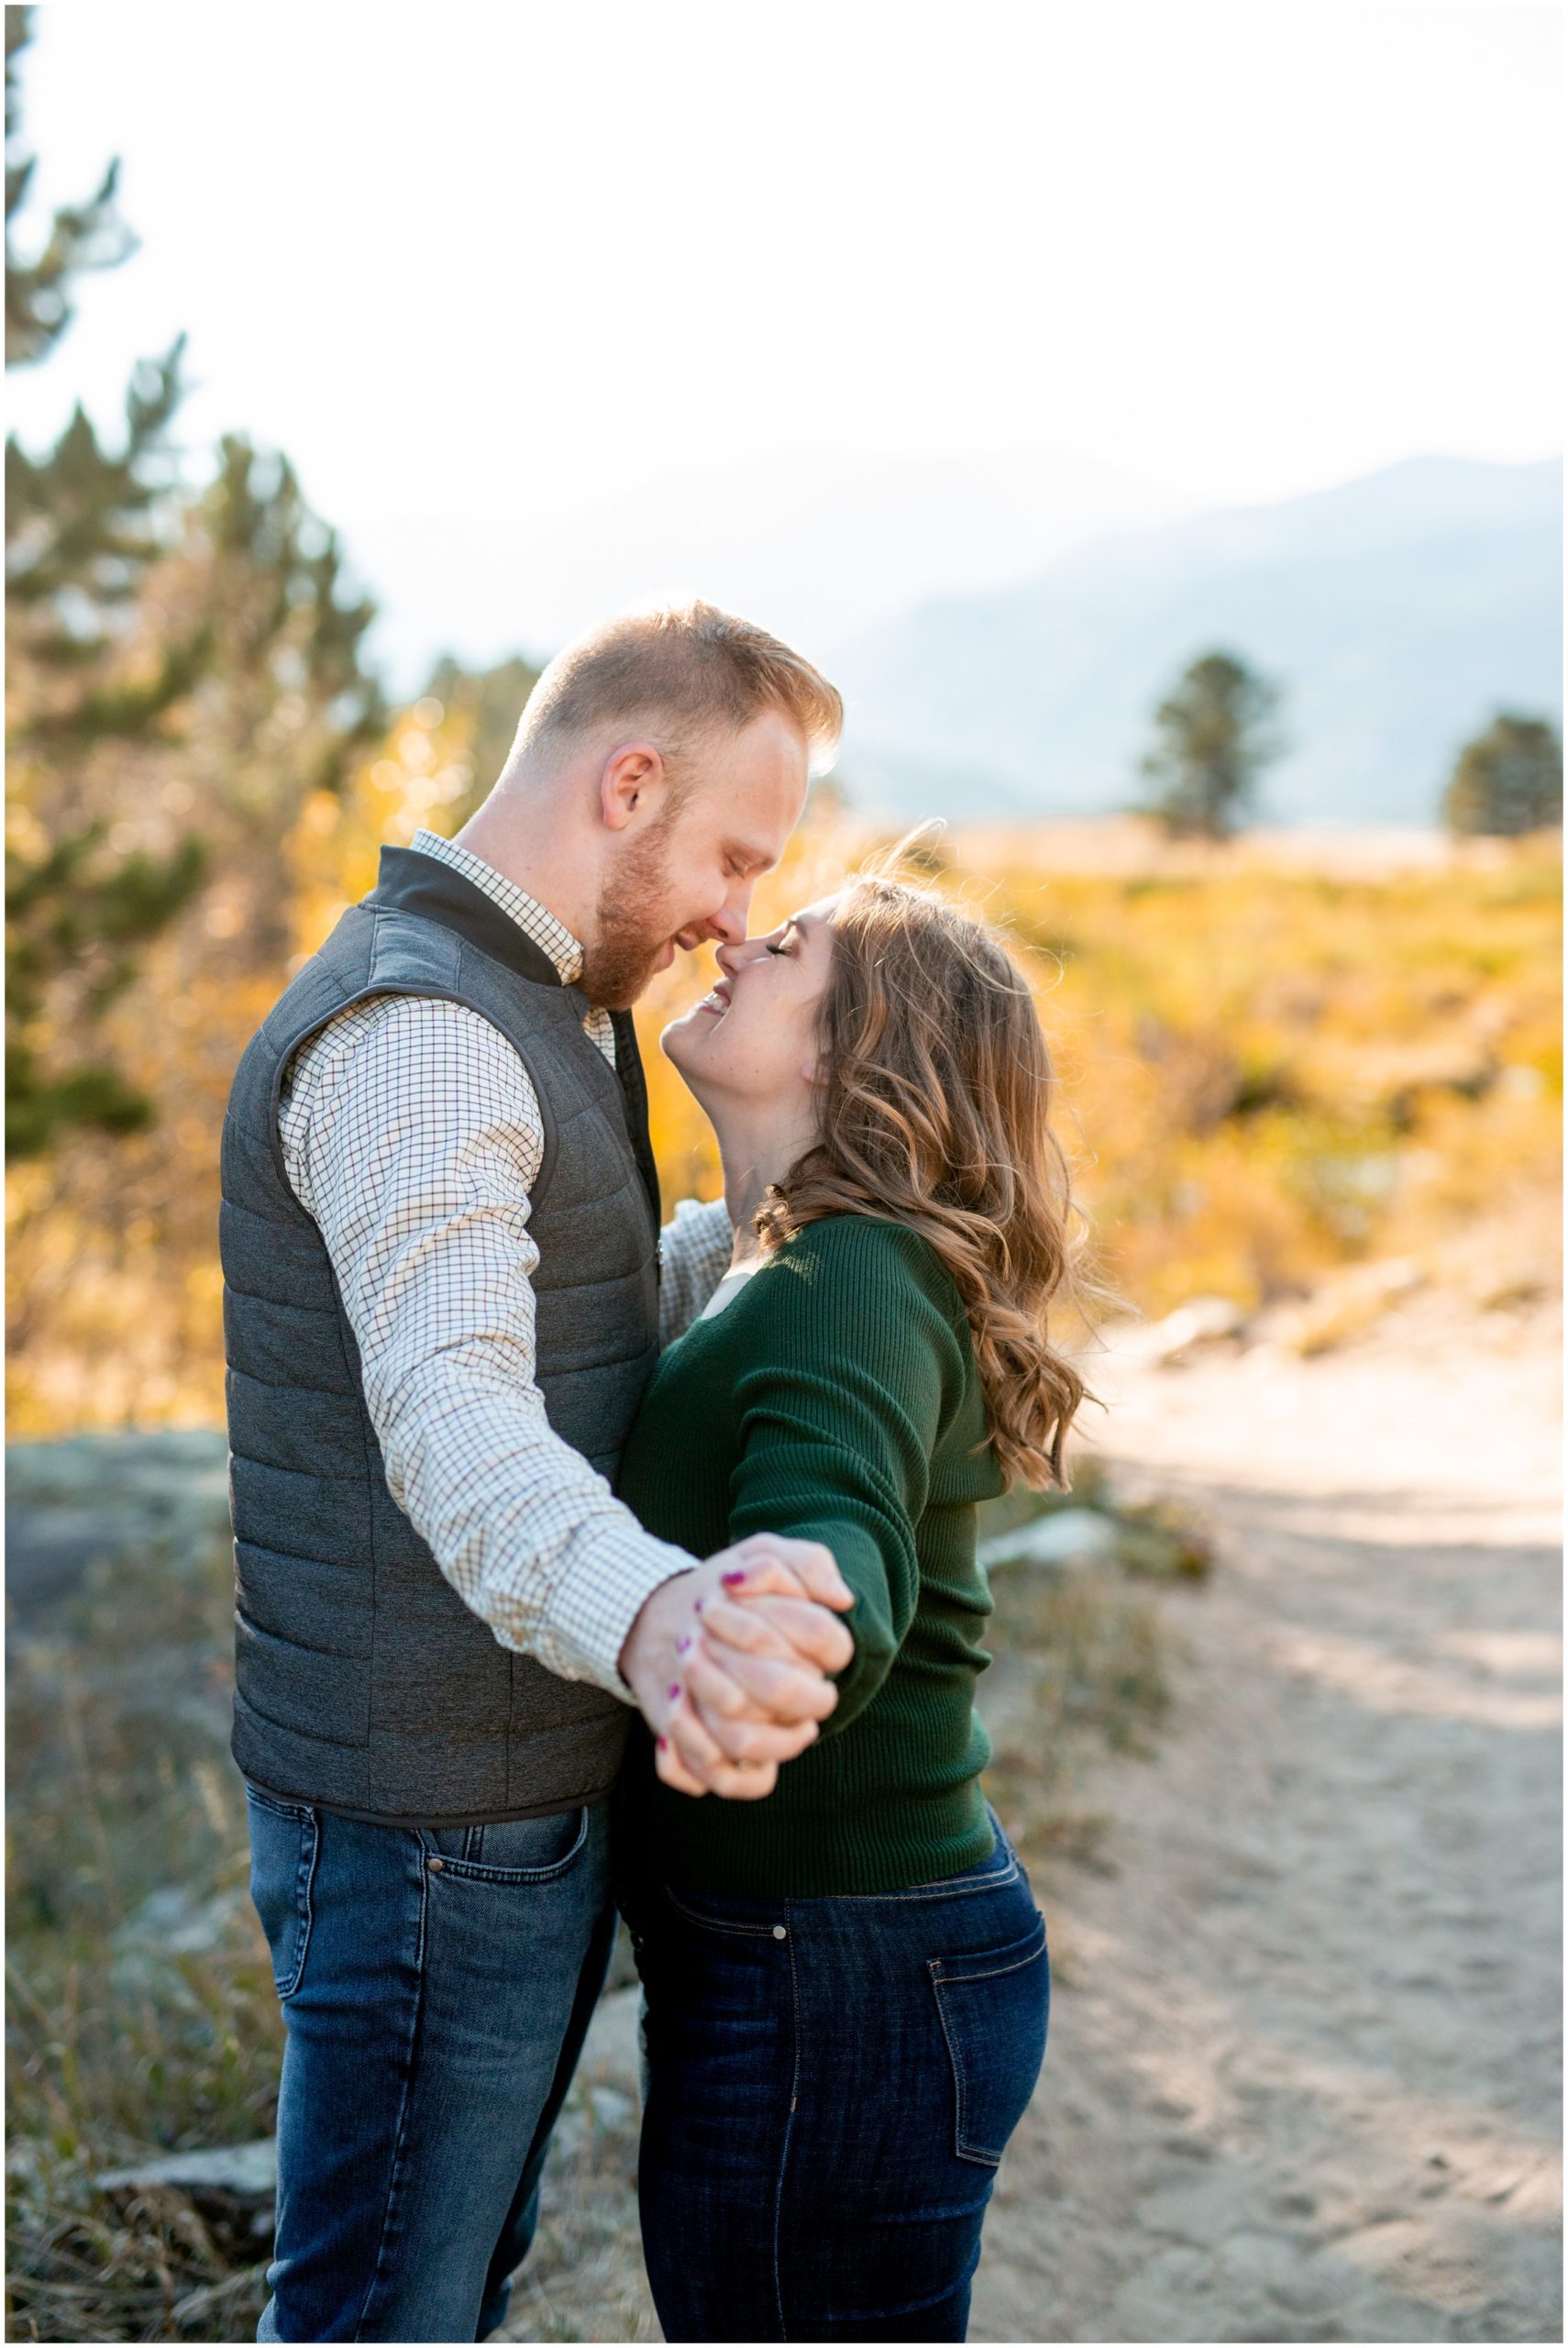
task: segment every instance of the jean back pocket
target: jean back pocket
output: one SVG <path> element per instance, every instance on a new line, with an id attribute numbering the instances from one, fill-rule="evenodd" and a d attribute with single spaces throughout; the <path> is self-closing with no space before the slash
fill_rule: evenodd
<path id="1" fill-rule="evenodd" d="M 928 1967 L 952 2066 L 955 2094 L 955 2152 L 960 2158 L 995 2167 L 1030 2100 L 1043 2063 L 1048 2022 L 1049 1967 L 1043 1919 L 1037 1914 L 1032 1928 L 1021 1938 L 999 1948 L 929 1961 Z"/>
<path id="2" fill-rule="evenodd" d="M 312 1925 L 312 1897 L 319 1842 L 319 1824 L 315 1811 L 310 1806 L 285 1802 L 246 1787 L 251 1852 L 250 1892 L 271 1955 L 274 1983 L 280 1999 L 285 1999 L 297 1990 L 304 1967 Z"/>

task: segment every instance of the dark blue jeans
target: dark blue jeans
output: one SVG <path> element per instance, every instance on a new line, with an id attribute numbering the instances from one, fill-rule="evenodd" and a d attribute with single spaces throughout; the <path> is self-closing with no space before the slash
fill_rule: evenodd
<path id="1" fill-rule="evenodd" d="M 962 2341 L 985 2213 L 1002 2152 L 1033 2090 L 1044 2050 L 1050 1983 L 1044 1926 L 1021 1868 L 999 1831 L 992 1856 L 971 1874 L 889 1894 L 771 1901 L 691 1894 L 672 1887 L 625 1894 L 646 1986 L 648 2086 L 639 2171 L 645 2255 L 665 2337 L 671 2342 Z"/>
<path id="2" fill-rule="evenodd" d="M 290 2341 L 476 2342 L 502 2321 L 513 2274 L 533 2238 L 544 2154 L 605 1973 L 613 1933 L 605 1807 L 484 1828 L 418 1832 L 356 1822 L 249 1790 L 253 1896 L 269 1942 L 287 2031 L 279 2109 L 279 2197 L 275 2257 L 259 2339 Z"/>

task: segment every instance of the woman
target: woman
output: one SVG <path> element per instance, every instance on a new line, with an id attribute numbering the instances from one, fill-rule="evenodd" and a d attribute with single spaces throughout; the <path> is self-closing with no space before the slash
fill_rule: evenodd
<path id="1" fill-rule="evenodd" d="M 1060 1481 L 1063 1443 L 1084 1388 L 1045 1339 L 1046 1305 L 1069 1275 L 1065 1171 L 1047 1125 L 1051 1066 L 1026 982 L 983 925 L 924 891 L 876 874 L 797 915 L 771 936 L 720 950 L 721 981 L 662 1045 L 714 1123 L 736 1236 L 733 1268 L 701 1316 L 661 1358 L 624 1456 L 619 1489 L 652 1531 L 702 1555 L 765 1528 L 825 1542 L 855 1593 L 853 1660 L 839 1676 L 837 1710 L 764 1800 L 694 1802 L 680 1794 L 680 1745 L 701 1733 L 691 1697 L 723 1699 L 723 1681 L 694 1648 L 669 1740 L 633 1754 L 621 1802 L 624 1899 L 646 1985 L 648 2079 L 640 2183 L 646 2265 L 670 2341 L 961 2340 L 996 2164 L 1033 2089 L 1045 2043 L 1049 1974 L 1043 1920 L 978 1783 L 989 1749 L 972 1704 L 989 1599 L 976 1562 L 976 1507 L 1014 1481 Z M 767 1667 L 769 1598 L 712 1600 Z"/>

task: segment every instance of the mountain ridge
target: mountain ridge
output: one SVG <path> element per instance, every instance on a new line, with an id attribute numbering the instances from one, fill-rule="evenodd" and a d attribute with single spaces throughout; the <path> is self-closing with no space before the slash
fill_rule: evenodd
<path id="1" fill-rule="evenodd" d="M 1222 645 L 1282 685 L 1286 754 L 1264 779 L 1258 815 L 1268 822 L 1430 823 L 1454 753 L 1502 705 L 1561 715 L 1561 460 L 1516 466 L 1428 456 L 1267 506 L 1221 509 L 1072 549 L 1029 581 L 977 593 L 926 598 L 900 618 L 839 645 L 832 669 L 849 706 L 841 770 L 850 792 L 870 810 L 898 816 L 1107 813 L 1132 803 L 1154 703 L 1191 659 Z"/>

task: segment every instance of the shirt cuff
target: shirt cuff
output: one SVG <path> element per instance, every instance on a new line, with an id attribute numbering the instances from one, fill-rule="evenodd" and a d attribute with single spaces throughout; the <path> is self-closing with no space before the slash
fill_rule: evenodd
<path id="1" fill-rule="evenodd" d="M 624 1701 L 635 1704 L 636 1700 L 619 1670 L 619 1657 L 635 1620 L 648 1598 L 673 1577 L 693 1569 L 699 1561 L 688 1553 L 638 1530 L 621 1536 L 600 1527 L 593 1541 L 591 1600 L 575 1623 L 565 1607 L 554 1625 L 556 1655 L 538 1658 L 560 1676 L 591 1681 Z"/>

